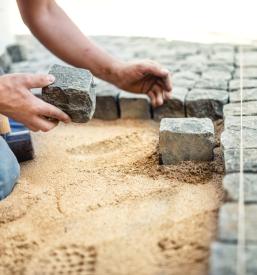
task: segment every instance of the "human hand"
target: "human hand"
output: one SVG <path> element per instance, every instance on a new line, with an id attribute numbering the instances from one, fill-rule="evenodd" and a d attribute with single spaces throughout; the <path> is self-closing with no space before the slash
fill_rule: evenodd
<path id="1" fill-rule="evenodd" d="M 50 75 L 22 74 L 7 74 L 0 77 L 0 113 L 24 124 L 33 131 L 40 131 L 46 132 L 54 128 L 58 123 L 60 121 L 67 123 L 71 121 L 68 115 L 56 107 L 45 102 L 33 95 L 29 90 L 33 88 L 42 88 L 54 82 L 54 77 Z"/>
<path id="2" fill-rule="evenodd" d="M 115 85 L 124 90 L 134 93 L 143 93 L 148 95 L 151 99 L 152 105 L 155 107 L 162 105 L 164 101 L 170 99 L 172 94 L 172 87 L 171 76 L 168 70 L 165 69 L 156 62 L 146 60 L 146 61 L 133 62 L 129 63 L 119 63 L 116 67 L 117 78 L 114 82 Z"/>

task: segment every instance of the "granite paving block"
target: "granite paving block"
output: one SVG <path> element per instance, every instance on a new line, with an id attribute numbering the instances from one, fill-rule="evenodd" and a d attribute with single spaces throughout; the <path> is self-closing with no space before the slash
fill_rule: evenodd
<path id="1" fill-rule="evenodd" d="M 96 118 L 104 120 L 111 120 L 118 119 L 119 117 L 119 113 L 118 98 L 120 91 L 119 89 L 114 86 L 110 84 L 105 84 L 107 85 L 100 85 L 96 86 L 96 107 L 94 115 L 94 118 Z"/>
<path id="2" fill-rule="evenodd" d="M 219 213 L 218 232 L 218 238 L 220 241 L 229 242 L 235 243 L 237 241 L 238 227 L 238 203 L 228 202 L 223 205 L 220 209 Z M 245 234 L 246 242 L 250 244 L 251 243 L 255 243 L 257 246 L 257 220 L 256 216 L 257 210 L 257 204 L 248 204 L 244 206 L 245 212 Z M 239 221 L 242 222 L 244 221 Z"/>
<path id="3" fill-rule="evenodd" d="M 190 71 L 196 73 L 201 73 L 207 69 L 207 67 L 206 62 L 199 62 L 184 60 L 180 61 L 178 61 L 172 64 L 172 70 L 173 72 L 180 71 Z"/>
<path id="4" fill-rule="evenodd" d="M 256 88 L 257 86 L 257 79 L 250 79 L 244 78 L 243 81 L 243 89 L 245 89 Z M 240 79 L 234 79 L 229 82 L 229 89 L 231 92 L 235 91 L 240 90 Z"/>
<path id="5" fill-rule="evenodd" d="M 62 110 L 68 114 L 71 118 L 73 122 L 82 123 L 88 122 L 92 117 L 94 113 L 95 109 L 96 101 L 96 96 L 95 91 L 93 85 L 93 78 L 92 74 L 88 71 L 83 69 L 68 67 L 59 65 L 53 65 L 48 73 L 54 75 L 56 79 L 54 83 L 42 89 L 42 98 L 47 102 L 54 105 Z"/>
<path id="6" fill-rule="evenodd" d="M 241 138 L 241 134 L 239 130 L 226 130 L 222 133 L 221 138 L 221 142 L 222 148 L 223 150 L 232 149 L 238 149 L 240 148 Z M 255 129 L 248 128 L 246 129 L 247 128 L 243 129 L 242 137 L 243 141 L 243 148 L 246 149 L 257 149 L 257 130 Z"/>
<path id="7" fill-rule="evenodd" d="M 185 99 L 188 92 L 187 88 L 174 87 L 172 93 L 172 98 L 169 100 L 165 101 L 165 103 L 161 106 L 153 109 L 153 115 L 155 120 L 160 120 L 163 118 L 179 118 L 184 117 L 186 116 L 185 109 Z"/>
<path id="8" fill-rule="evenodd" d="M 176 87 L 180 87 L 192 89 L 195 85 L 196 81 L 198 80 L 200 76 L 198 74 L 191 72 L 178 72 L 173 74 L 172 79 L 173 85 Z"/>
<path id="9" fill-rule="evenodd" d="M 7 47 L 7 51 L 9 55 L 11 58 L 12 62 L 18 62 L 25 61 L 27 58 L 26 52 L 25 48 L 21 45 L 18 44 L 14 44 Z"/>
<path id="10" fill-rule="evenodd" d="M 225 130 L 240 131 L 241 125 L 241 117 L 237 116 L 229 116 L 225 118 L 224 122 L 224 126 Z M 257 116 L 246 116 L 242 117 L 242 122 L 243 130 L 248 129 L 256 130 L 257 132 Z"/>
<path id="11" fill-rule="evenodd" d="M 151 110 L 150 99 L 147 95 L 139 94 L 135 94 L 123 91 L 119 94 L 119 102 L 120 114 L 121 118 L 126 119 L 136 119 L 134 118 L 141 119 L 149 119 L 152 117 Z"/>
<path id="12" fill-rule="evenodd" d="M 208 80 L 214 80 L 212 79 L 219 80 L 230 80 L 232 78 L 232 74 L 229 72 L 228 71 L 216 70 L 212 69 L 214 70 L 208 70 L 204 72 L 203 71 L 202 78 Z"/>
<path id="13" fill-rule="evenodd" d="M 241 104 L 239 103 L 231 103 L 226 105 L 225 105 L 223 110 L 224 116 L 224 117 L 231 116 L 241 116 Z M 243 102 L 242 107 L 242 115 L 245 116 L 257 116 L 257 101 L 251 101 L 249 102 Z"/>
<path id="14" fill-rule="evenodd" d="M 255 51 L 251 52 L 244 52 L 242 56 L 242 62 L 244 67 L 257 67 L 257 52 L 253 52 Z M 235 61 L 236 66 L 240 67 L 240 54 L 238 54 L 240 53 L 236 54 Z"/>
<path id="15" fill-rule="evenodd" d="M 231 173 L 240 172 L 240 150 L 238 149 L 228 149 L 224 151 L 224 157 L 225 169 L 226 173 Z M 243 152 L 243 170 L 244 172 L 255 173 L 257 172 L 257 149 L 244 149 Z"/>
<path id="16" fill-rule="evenodd" d="M 164 118 L 161 120 L 160 131 L 159 146 L 160 150 L 161 160 L 163 164 L 168 165 L 172 164 L 176 164 L 182 161 L 187 161 L 191 160 L 200 161 L 207 161 L 213 159 L 213 150 L 215 146 L 214 132 L 214 128 L 213 124 L 211 120 L 207 118 Z"/>
<path id="17" fill-rule="evenodd" d="M 242 95 L 242 99 L 244 102 L 251 101 L 257 101 L 257 88 L 254 88 L 250 89 L 243 89 Z M 231 103 L 241 102 L 241 94 L 240 90 L 229 94 L 229 99 Z"/>
<path id="18" fill-rule="evenodd" d="M 226 200 L 229 201 L 238 201 L 239 195 L 239 188 L 240 174 L 238 173 L 232 173 L 234 174 L 229 174 L 224 177 L 223 182 L 223 186 L 226 192 Z M 245 203 L 257 203 L 257 174 L 246 173 L 245 172 L 243 176 L 244 190 L 244 199 Z"/>
<path id="19" fill-rule="evenodd" d="M 243 77 L 245 78 L 252 79 L 250 78 L 257 79 L 257 67 L 252 67 L 254 68 L 249 67 L 251 68 L 244 68 L 243 71 Z M 234 74 L 234 78 L 240 78 L 240 69 L 238 69 L 240 68 L 236 69 Z"/>
<path id="20" fill-rule="evenodd" d="M 11 62 L 12 64 L 10 56 L 6 53 L 8 52 L 4 52 L 1 56 L 0 54 L 0 66 L 3 70 L 5 73 L 9 72 L 9 71 L 11 67 Z"/>
<path id="21" fill-rule="evenodd" d="M 187 116 L 192 117 L 207 117 L 213 119 L 213 120 L 218 119 L 223 117 L 223 105 L 225 105 L 228 101 L 228 94 L 227 92 L 222 90 L 208 89 L 193 89 L 193 90 L 189 92 L 186 98 L 186 108 Z"/>
<path id="22" fill-rule="evenodd" d="M 207 69 L 209 69 L 218 70 L 230 72 L 230 73 L 234 72 L 235 68 L 234 65 L 224 63 L 223 61 L 219 60 L 210 60 L 206 62 Z"/>
<path id="23" fill-rule="evenodd" d="M 237 245 L 235 244 L 218 242 L 214 242 L 211 247 L 210 268 L 209 275 L 237 275 L 236 269 L 237 265 Z M 257 246 L 249 243 L 246 247 L 246 267 L 247 275 L 257 275 L 257 267 L 256 263 L 257 253 Z"/>
<path id="24" fill-rule="evenodd" d="M 228 81 L 223 79 L 214 79 L 216 78 L 210 79 L 203 79 L 203 78 L 196 82 L 194 87 L 200 89 L 210 89 L 223 90 L 227 90 L 228 88 Z"/>
<path id="25" fill-rule="evenodd" d="M 233 65 L 235 60 L 235 57 L 234 52 L 228 52 L 226 51 L 222 52 L 220 51 L 210 55 L 210 60 L 219 61 L 221 61 L 225 63 L 226 64 Z"/>

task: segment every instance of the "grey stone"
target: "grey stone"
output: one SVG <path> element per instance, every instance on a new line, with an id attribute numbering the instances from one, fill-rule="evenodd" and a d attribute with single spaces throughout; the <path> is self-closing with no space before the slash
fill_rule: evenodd
<path id="1" fill-rule="evenodd" d="M 218 242 L 214 242 L 211 247 L 210 268 L 209 275 L 233 275 L 237 274 L 236 268 L 237 266 L 237 245 L 235 244 Z M 246 269 L 247 275 L 257 275 L 257 267 L 256 263 L 257 253 L 257 246 L 255 245 L 248 244 L 245 249 L 246 253 Z"/>
<path id="2" fill-rule="evenodd" d="M 237 116 L 228 116 L 224 121 L 224 126 L 225 130 L 240 131 L 241 125 L 241 117 Z M 247 130 L 248 129 L 257 131 L 257 116 L 244 116 L 246 117 L 242 117 L 242 122 L 243 130 Z"/>
<path id="3" fill-rule="evenodd" d="M 193 89 L 193 90 L 189 92 L 186 98 L 186 108 L 187 116 L 192 117 L 206 117 L 210 118 L 214 120 L 223 117 L 223 105 L 227 103 L 228 101 L 228 94 L 226 91 L 210 89 L 209 90 L 201 89 Z"/>
<path id="4" fill-rule="evenodd" d="M 182 161 L 207 161 L 213 159 L 213 149 L 215 145 L 214 132 L 214 127 L 212 121 L 207 118 L 198 119 L 200 118 L 165 118 L 161 120 L 160 131 L 160 137 L 159 144 L 161 159 L 163 164 L 168 165 L 172 164 L 176 164 Z"/>
<path id="5" fill-rule="evenodd" d="M 234 72 L 235 68 L 233 65 L 224 63 L 223 61 L 219 60 L 208 60 L 206 64 L 207 68 L 211 69 L 224 71 L 231 72 L 231 73 Z"/>
<path id="6" fill-rule="evenodd" d="M 134 118 L 143 119 L 149 119 L 152 117 L 151 112 L 150 99 L 147 95 L 139 94 L 127 93 L 129 92 L 122 91 L 119 95 L 119 102 L 120 112 L 121 118 L 126 119 L 136 119 Z"/>
<path id="7" fill-rule="evenodd" d="M 224 117 L 231 116 L 241 116 L 241 104 L 239 103 L 231 103 L 226 105 L 225 105 L 223 110 L 224 114 Z M 252 101 L 248 102 L 243 102 L 242 107 L 242 115 L 245 116 L 256 116 L 257 114 L 257 101 Z"/>
<path id="8" fill-rule="evenodd" d="M 223 180 L 223 186 L 226 192 L 226 200 L 231 201 L 238 201 L 239 195 L 239 188 L 240 174 L 238 173 L 235 173 L 231 174 L 227 174 Z M 244 188 L 244 202 L 247 203 L 257 203 L 257 174 L 246 173 L 245 172 L 243 176 Z"/>
<path id="9" fill-rule="evenodd" d="M 250 79 L 244 78 L 243 81 L 243 89 L 245 89 L 256 88 L 257 86 L 257 79 Z M 229 82 L 229 89 L 231 92 L 235 91 L 240 90 L 240 79 L 234 79 Z"/>
<path id="10" fill-rule="evenodd" d="M 251 52 L 244 52 L 242 56 L 242 63 L 244 67 L 257 67 L 257 52 L 253 52 L 255 51 Z M 236 54 L 235 62 L 238 67 L 240 66 L 240 54 L 238 54 L 240 53 Z"/>
<path id="11" fill-rule="evenodd" d="M 220 51 L 215 53 L 210 56 L 210 60 L 219 61 L 221 61 L 227 64 L 232 65 L 234 64 L 234 61 L 235 57 L 234 52 L 230 52 L 224 51 L 226 52 L 220 52 Z"/>
<path id="12" fill-rule="evenodd" d="M 203 79 L 208 80 L 230 80 L 232 78 L 232 74 L 229 72 L 228 71 L 216 70 L 212 69 L 214 70 L 208 70 L 204 72 L 203 71 L 202 77 Z"/>
<path id="13" fill-rule="evenodd" d="M 14 44 L 7 47 L 7 51 L 9 55 L 11 58 L 12 62 L 18 62 L 25 61 L 27 58 L 26 52 L 25 48 L 21 45 L 18 44 Z"/>
<path id="14" fill-rule="evenodd" d="M 93 86 L 93 77 L 91 73 L 87 70 L 69 67 L 58 65 L 53 65 L 48 73 L 55 76 L 56 80 L 54 83 L 42 89 L 42 96 L 45 101 L 56 106 L 65 112 L 71 117 L 72 121 L 80 123 L 84 123 L 90 120 L 94 114 L 96 101 L 96 95 Z"/>
<path id="15" fill-rule="evenodd" d="M 225 169 L 226 173 L 231 173 L 240 172 L 240 150 L 238 149 L 228 149 L 224 151 L 224 157 Z M 244 172 L 255 173 L 257 172 L 257 149 L 244 149 L 243 152 L 243 170 Z"/>
<path id="16" fill-rule="evenodd" d="M 237 241 L 238 227 L 238 203 L 225 203 L 220 209 L 219 213 L 218 232 L 218 239 L 222 241 L 235 243 Z M 239 221 L 241 222 L 245 222 L 245 237 L 247 243 L 253 243 L 257 244 L 257 220 L 256 216 L 257 210 L 257 204 L 249 204 L 244 206 L 245 216 L 245 221 Z"/>
<path id="17" fill-rule="evenodd" d="M 155 120 L 160 120 L 163 118 L 179 118 L 184 117 L 186 116 L 185 111 L 185 99 L 188 92 L 188 90 L 184 88 L 176 87 L 174 87 L 172 93 L 172 97 L 171 99 L 166 101 L 162 106 L 158 107 L 153 110 L 153 115 Z"/>
<path id="18" fill-rule="evenodd" d="M 221 138 L 222 150 L 233 149 L 239 149 L 240 147 L 241 135 L 240 131 L 230 130 L 226 130 L 222 133 Z M 257 149 L 257 130 L 255 129 L 251 129 L 247 128 L 249 129 L 244 129 L 242 134 L 243 142 L 243 148 L 246 149 Z"/>
<path id="19" fill-rule="evenodd" d="M 173 84 L 176 87 L 180 87 L 187 88 L 191 89 L 194 88 L 196 82 L 199 78 L 199 75 L 195 73 L 191 72 L 183 71 L 182 72 L 178 72 L 173 74 L 172 78 Z"/>
<path id="20" fill-rule="evenodd" d="M 96 118 L 104 120 L 112 120 L 117 119 L 119 118 L 118 97 L 120 92 L 118 88 L 109 84 L 104 84 L 106 85 L 97 85 L 96 88 L 96 107 L 95 111 L 94 118 Z"/>
<path id="21" fill-rule="evenodd" d="M 12 62 L 10 57 L 6 52 L 1 55 L 0 56 L 0 66 L 4 71 L 5 73 L 9 72 L 9 71 L 11 67 Z"/>
<path id="22" fill-rule="evenodd" d="M 257 79 L 257 67 L 253 68 L 255 67 L 251 68 L 251 67 L 249 68 L 244 68 L 243 71 L 243 77 L 245 78 L 252 79 L 250 78 L 254 79 Z M 240 69 L 238 69 L 240 68 L 236 69 L 234 74 L 234 78 L 240 78 Z"/>
<path id="23" fill-rule="evenodd" d="M 207 66 L 205 62 L 195 62 L 190 61 L 190 62 L 186 60 L 181 60 L 183 61 L 179 61 L 173 64 L 172 65 L 172 71 L 190 71 L 196 73 L 201 73 L 207 69 Z"/>
<path id="24" fill-rule="evenodd" d="M 218 79 L 212 78 L 214 79 L 201 79 L 198 81 L 196 83 L 194 87 L 200 89 L 210 89 L 223 90 L 227 90 L 228 88 L 228 81 L 223 79 Z"/>
<path id="25" fill-rule="evenodd" d="M 257 88 L 254 88 L 250 89 L 244 89 L 242 93 L 242 99 L 244 102 L 251 101 L 257 101 Z M 235 91 L 237 92 L 230 93 L 229 98 L 231 103 L 241 102 L 241 92 L 239 91 Z"/>

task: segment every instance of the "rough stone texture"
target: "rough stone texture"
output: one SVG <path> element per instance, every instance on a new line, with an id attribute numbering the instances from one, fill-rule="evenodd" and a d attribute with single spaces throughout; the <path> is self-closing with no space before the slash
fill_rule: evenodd
<path id="1" fill-rule="evenodd" d="M 0 56 L 0 66 L 3 70 L 5 73 L 9 72 L 11 65 L 11 59 L 9 55 L 6 52 L 1 55 Z"/>
<path id="2" fill-rule="evenodd" d="M 228 116 L 224 121 L 224 126 L 225 130 L 240 131 L 240 127 L 241 119 L 239 116 Z M 247 130 L 248 129 L 257 131 L 257 116 L 247 116 L 243 117 L 242 118 L 243 130 Z"/>
<path id="3" fill-rule="evenodd" d="M 120 91 L 115 87 L 109 84 L 104 84 L 106 85 L 97 85 L 96 88 L 96 107 L 94 115 L 94 118 L 96 118 L 104 120 L 111 120 L 118 119 L 119 117 L 118 98 Z"/>
<path id="4" fill-rule="evenodd" d="M 186 116 L 185 109 L 185 99 L 188 92 L 188 90 L 184 88 L 174 87 L 172 93 L 172 98 L 164 103 L 162 106 L 158 107 L 153 110 L 153 115 L 155 120 L 160 120 L 163 118 L 179 118 L 184 117 Z"/>
<path id="5" fill-rule="evenodd" d="M 196 81 L 199 79 L 199 75 L 195 73 L 189 72 L 178 72 L 174 74 L 173 73 L 172 81 L 174 86 L 177 87 L 189 88 L 192 89 L 195 85 Z"/>
<path id="6" fill-rule="evenodd" d="M 220 209 L 219 215 L 218 232 L 218 239 L 222 241 L 235 243 L 237 241 L 238 217 L 238 203 L 225 203 Z M 256 217 L 257 209 L 257 204 L 250 204 L 245 206 L 245 235 L 247 243 L 257 243 L 257 221 Z"/>
<path id="7" fill-rule="evenodd" d="M 93 77 L 91 73 L 87 70 L 69 67 L 59 65 L 55 65 L 50 68 L 49 74 L 55 75 L 56 80 L 54 83 L 42 89 L 42 98 L 47 102 L 54 105 L 62 110 L 68 114 L 71 118 L 73 122 L 82 123 L 89 121 L 92 117 L 95 111 L 96 97 L 95 92 L 93 86 Z"/>
<path id="8" fill-rule="evenodd" d="M 216 61 L 220 61 L 224 63 L 225 64 L 233 65 L 234 63 L 234 59 L 235 59 L 234 54 L 235 53 L 231 51 L 227 52 L 227 51 L 222 52 L 224 51 L 220 51 L 210 55 L 210 59 Z"/>
<path id="9" fill-rule="evenodd" d="M 15 45 L 11 45 L 7 47 L 7 51 L 9 55 L 11 58 L 12 62 L 18 62 L 25 61 L 27 58 L 26 52 L 24 47 L 23 46 L 18 44 L 13 44 Z"/>
<path id="10" fill-rule="evenodd" d="M 240 150 L 238 149 L 229 149 L 224 151 L 224 155 L 225 169 L 226 173 L 232 173 L 239 172 L 240 170 Z M 244 160 L 243 164 L 244 172 L 255 173 L 257 172 L 257 149 L 245 149 L 243 150 L 244 156 Z"/>
<path id="11" fill-rule="evenodd" d="M 242 95 L 243 93 L 242 99 L 244 102 L 251 101 L 257 101 L 257 88 L 253 88 L 251 89 L 244 89 Z M 230 102 L 233 103 L 240 102 L 241 100 L 241 94 L 240 90 L 229 94 L 230 100 Z"/>
<path id="12" fill-rule="evenodd" d="M 165 118 L 161 120 L 160 131 L 160 137 L 159 144 L 162 163 L 166 165 L 179 163 L 181 161 L 195 160 L 198 161 L 207 161 L 213 159 L 213 149 L 215 145 L 214 134 L 214 128 L 213 124 L 211 120 L 207 118 L 202 119 L 196 118 Z"/>
<path id="13" fill-rule="evenodd" d="M 209 275 L 236 275 L 237 251 L 237 245 L 233 244 L 218 242 L 214 242 L 211 247 L 210 270 Z M 246 247 L 246 263 L 247 275 L 257 275 L 256 257 L 257 259 L 257 245 L 248 244 Z"/>
<path id="14" fill-rule="evenodd" d="M 209 70 L 205 72 L 203 72 L 202 77 L 203 79 L 210 80 L 214 80 L 212 79 L 219 80 L 227 80 L 227 81 L 231 79 L 232 77 L 231 73 L 227 71 L 213 70 Z"/>
<path id="15" fill-rule="evenodd" d="M 245 52 L 244 51 L 243 56 L 242 62 L 244 67 L 257 67 L 257 52 Z M 238 53 L 235 58 L 235 62 L 238 67 L 240 66 L 240 54 Z"/>
<path id="16" fill-rule="evenodd" d="M 241 104 L 239 103 L 231 103 L 226 105 L 225 105 L 223 110 L 224 114 L 224 117 L 231 116 L 241 116 Z M 245 116 L 256 116 L 257 114 L 257 101 L 253 101 L 249 102 L 243 102 L 242 107 L 242 115 Z"/>
<path id="17" fill-rule="evenodd" d="M 221 137 L 221 141 L 222 147 L 223 150 L 232 149 L 239 149 L 240 145 L 241 135 L 239 130 L 226 130 L 222 133 Z M 257 149 L 257 131 L 256 129 L 246 128 L 248 129 L 243 129 L 243 148 L 250 149 L 254 148 Z"/>
<path id="18" fill-rule="evenodd" d="M 196 83 L 194 87 L 196 88 L 203 89 L 212 89 L 223 90 L 227 90 L 228 88 L 228 81 L 223 79 L 218 79 L 212 78 L 214 79 L 201 79 L 198 81 Z"/>
<path id="19" fill-rule="evenodd" d="M 228 101 L 228 94 L 226 91 L 218 90 L 193 89 L 193 90 L 189 92 L 186 98 L 186 108 L 187 116 L 192 117 L 207 117 L 213 119 L 213 120 L 218 119 L 223 117 L 223 105 L 227 103 Z"/>
<path id="20" fill-rule="evenodd" d="M 231 201 L 238 201 L 239 195 L 239 185 L 240 175 L 239 173 L 236 173 L 232 174 L 227 174 L 223 180 L 223 186 L 226 191 L 226 200 Z M 244 201 L 247 203 L 257 203 L 257 174 L 244 173 L 243 179 L 244 183 Z"/>
<path id="21" fill-rule="evenodd" d="M 256 88 L 257 86 L 257 79 L 250 79 L 244 78 L 243 83 L 243 89 L 247 89 Z M 234 79 L 229 82 L 229 89 L 231 92 L 235 91 L 240 90 L 240 79 Z"/>
<path id="22" fill-rule="evenodd" d="M 244 68 L 243 73 L 243 77 L 249 79 L 257 79 L 257 67 L 253 68 L 255 67 L 251 68 Z M 240 68 L 236 69 L 234 74 L 234 78 L 240 78 L 240 69 L 238 69 Z"/>
<path id="23" fill-rule="evenodd" d="M 139 94 L 135 94 L 122 91 L 119 95 L 119 102 L 120 112 L 121 118 L 126 119 L 136 119 L 134 118 L 141 119 L 149 119 L 152 117 L 151 112 L 150 99 L 147 95 Z"/>
<path id="24" fill-rule="evenodd" d="M 224 63 L 223 61 L 217 60 L 213 61 L 215 60 L 208 60 L 206 64 L 210 70 L 211 69 L 225 71 L 230 72 L 230 73 L 234 72 L 234 66 L 229 64 Z"/>

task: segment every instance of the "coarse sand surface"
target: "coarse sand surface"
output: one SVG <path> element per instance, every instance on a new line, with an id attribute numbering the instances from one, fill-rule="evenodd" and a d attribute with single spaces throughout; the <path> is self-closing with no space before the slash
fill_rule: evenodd
<path id="1" fill-rule="evenodd" d="M 216 123 L 217 137 L 217 144 L 214 161 L 200 163 L 186 162 L 176 166 L 159 166 L 158 144 L 159 124 L 152 121 L 133 121 L 119 120 L 112 122 L 94 120 L 85 125 L 60 125 L 50 132 L 33 134 L 36 156 L 35 160 L 21 164 L 21 177 L 12 194 L 5 200 L 0 203 L 0 274 L 124 274 L 172 274 L 207 275 L 210 243 L 216 235 L 217 211 L 223 199 L 222 181 L 223 173 L 223 163 L 219 146 L 219 134 L 222 129 L 222 122 Z"/>

